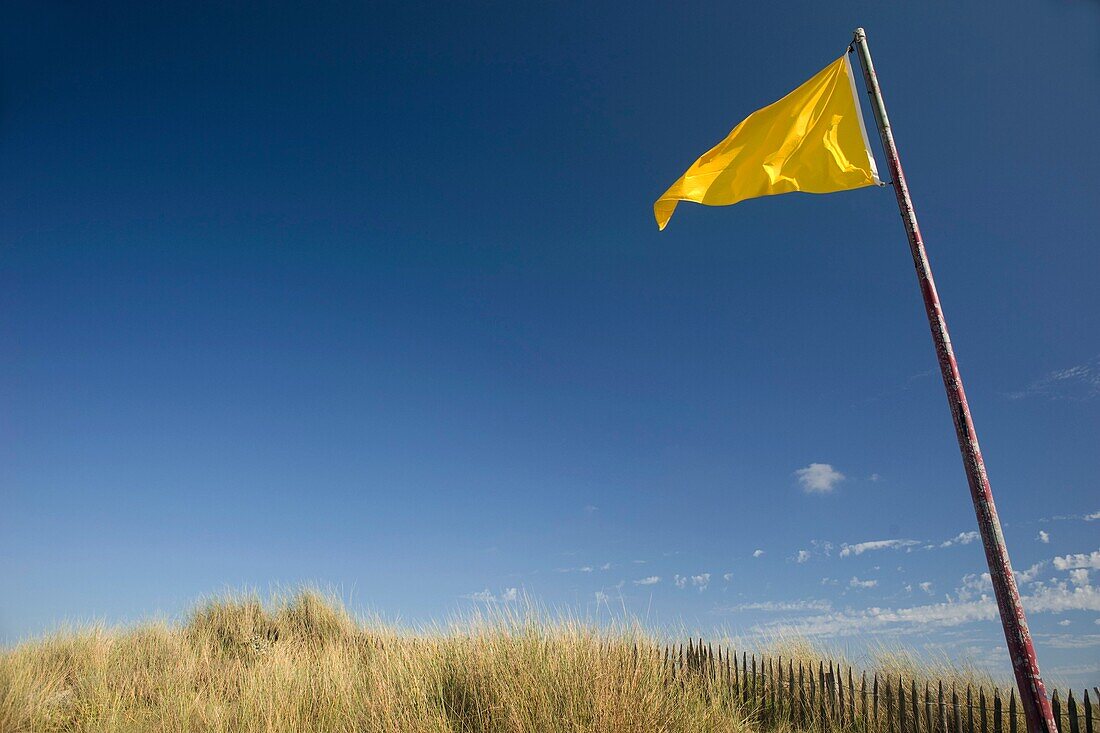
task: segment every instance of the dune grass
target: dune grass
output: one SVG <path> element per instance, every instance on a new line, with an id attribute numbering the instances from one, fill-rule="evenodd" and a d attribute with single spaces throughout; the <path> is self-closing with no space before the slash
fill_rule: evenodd
<path id="1" fill-rule="evenodd" d="M 376 731 L 380 733 L 553 733 L 559 731 L 737 733 L 758 728 L 723 686 L 689 676 L 671 683 L 655 642 L 635 628 L 600 629 L 570 620 L 547 621 L 545 614 L 532 613 L 468 619 L 450 627 L 405 634 L 379 623 L 357 623 L 337 599 L 310 590 L 265 604 L 252 596 L 219 598 L 200 605 L 181 626 L 158 623 L 117 630 L 95 627 L 63 632 L 0 652 L 0 731 Z M 800 655 L 816 659 L 812 648 L 801 645 Z"/>

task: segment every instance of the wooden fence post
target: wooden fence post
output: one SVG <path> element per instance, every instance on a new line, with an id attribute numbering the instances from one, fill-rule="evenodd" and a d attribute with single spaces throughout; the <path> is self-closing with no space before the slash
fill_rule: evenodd
<path id="1" fill-rule="evenodd" d="M 912 707 L 911 710 L 913 718 L 912 729 L 913 733 L 920 733 L 920 710 L 919 699 L 915 678 L 911 682 L 911 703 Z"/>
<path id="2" fill-rule="evenodd" d="M 984 693 L 984 688 L 980 686 L 979 689 L 979 701 L 980 727 L 981 733 L 989 733 L 987 725 L 987 718 L 986 701 Z"/>
<path id="3" fill-rule="evenodd" d="M 840 727 L 843 728 L 845 723 L 845 706 L 844 683 L 843 672 L 839 663 L 836 666 L 835 672 L 837 695 L 837 712 L 836 719 Z"/>
<path id="4" fill-rule="evenodd" d="M 806 699 L 804 687 L 804 674 L 802 660 L 799 664 L 798 683 L 798 711 L 799 725 L 805 728 L 806 718 Z"/>
<path id="5" fill-rule="evenodd" d="M 1090 700 L 1088 689 L 1086 688 L 1084 692 L 1083 706 L 1086 725 L 1086 733 L 1093 733 L 1093 721 L 1092 704 Z"/>
<path id="6" fill-rule="evenodd" d="M 1016 704 L 1015 691 L 1014 689 L 1010 692 L 1009 715 L 1009 725 L 1010 733 L 1017 733 L 1017 717 Z"/>
<path id="7" fill-rule="evenodd" d="M 993 691 L 993 733 L 1004 733 L 1001 724 L 1001 690 L 994 688 Z"/>
<path id="8" fill-rule="evenodd" d="M 793 727 L 795 721 L 794 695 L 793 658 L 789 658 L 787 664 L 787 679 L 785 716 Z"/>
<path id="9" fill-rule="evenodd" d="M 968 682 L 966 700 L 967 708 L 967 726 L 966 733 L 975 733 L 974 727 L 973 703 L 971 686 Z"/>
<path id="10" fill-rule="evenodd" d="M 875 732 L 880 729 L 879 722 L 879 703 L 878 678 L 877 671 L 874 675 L 872 691 L 872 718 Z"/>
<path id="11" fill-rule="evenodd" d="M 752 675 L 750 683 L 751 707 L 752 710 L 759 712 L 759 690 L 760 686 L 757 671 L 757 661 L 754 653 L 751 658 L 752 671 Z"/>
<path id="12" fill-rule="evenodd" d="M 886 674 L 885 679 L 885 690 L 886 722 L 885 729 L 886 733 L 893 733 L 893 724 L 894 720 L 893 709 L 893 700 L 890 677 Z"/>
<path id="13" fill-rule="evenodd" d="M 742 672 L 742 683 L 741 687 L 742 697 L 742 702 L 744 706 L 748 706 L 748 699 L 749 688 L 747 659 L 747 655 L 743 651 L 741 660 Z"/>
<path id="14" fill-rule="evenodd" d="M 948 733 L 948 728 L 946 706 L 943 689 L 943 683 L 941 679 L 937 684 L 938 716 L 938 720 L 940 733 Z"/>
<path id="15" fill-rule="evenodd" d="M 925 711 L 926 729 L 928 733 L 934 733 L 935 729 L 935 724 L 930 684 L 926 681 L 924 693 L 925 699 Z"/>
<path id="16" fill-rule="evenodd" d="M 856 723 L 855 700 L 855 689 L 853 684 L 852 669 L 850 664 L 848 668 L 847 680 L 849 692 L 849 720 L 852 727 L 854 728 Z"/>
<path id="17" fill-rule="evenodd" d="M 952 702 L 953 714 L 952 719 L 953 729 L 953 733 L 962 733 L 962 729 L 959 706 L 959 701 L 954 682 L 952 684 Z"/>
<path id="18" fill-rule="evenodd" d="M 867 670 L 859 676 L 859 700 L 860 714 L 864 720 L 864 733 L 870 733 L 871 718 L 867 713 Z"/>
<path id="19" fill-rule="evenodd" d="M 1079 722 L 1077 716 L 1077 706 L 1071 689 L 1069 692 L 1067 710 L 1069 717 L 1069 723 L 1070 733 L 1079 733 Z"/>
<path id="20" fill-rule="evenodd" d="M 744 683 L 743 666 L 735 650 L 734 653 L 734 665 L 733 670 L 735 683 L 734 686 L 734 694 L 735 700 L 740 700 L 741 704 L 744 705 Z"/>
<path id="21" fill-rule="evenodd" d="M 1051 703 L 1052 713 L 1056 726 L 1060 732 L 1063 728 L 1061 718 L 1061 707 L 1059 695 L 1056 688 L 1053 693 Z"/>
<path id="22" fill-rule="evenodd" d="M 806 727 L 811 727 L 816 723 L 817 709 L 817 701 L 816 676 L 811 664 L 808 666 L 807 673 L 809 685 L 808 716 L 809 725 Z"/>
<path id="23" fill-rule="evenodd" d="M 777 695 L 776 686 L 776 679 L 774 675 L 774 667 L 772 659 L 769 657 L 767 665 L 767 673 L 765 679 L 765 689 L 767 693 L 768 701 L 769 720 L 775 722 L 776 704 Z"/>
<path id="24" fill-rule="evenodd" d="M 899 679 L 897 695 L 898 711 L 898 733 L 906 733 L 906 709 L 905 690 L 902 677 L 899 673 Z"/>

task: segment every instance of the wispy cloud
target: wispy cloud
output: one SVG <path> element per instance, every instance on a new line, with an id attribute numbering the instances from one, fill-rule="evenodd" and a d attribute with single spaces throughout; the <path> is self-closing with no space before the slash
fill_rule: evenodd
<path id="1" fill-rule="evenodd" d="M 928 581 L 918 583 L 918 587 L 927 594 L 931 595 L 932 593 L 933 584 Z"/>
<path id="2" fill-rule="evenodd" d="M 780 612 L 829 611 L 833 608 L 829 600 L 815 600 L 788 602 L 776 602 L 772 601 L 745 603 L 716 608 L 716 612 L 738 612 L 751 611 Z"/>
<path id="3" fill-rule="evenodd" d="M 795 562 L 799 563 L 799 564 L 807 562 L 811 558 L 811 553 L 807 550 L 802 549 L 798 551 L 794 558 Z"/>
<path id="4" fill-rule="evenodd" d="M 873 588 L 878 585 L 878 581 L 873 579 L 862 580 L 854 576 L 849 580 L 849 587 L 853 588 L 866 589 Z"/>
<path id="5" fill-rule="evenodd" d="M 1083 516 L 1085 521 L 1093 521 L 1100 520 L 1100 510 Z"/>
<path id="6" fill-rule="evenodd" d="M 1100 646 L 1100 634 L 1068 634 L 1064 633 L 1048 634 L 1038 633 L 1033 635 L 1038 639 L 1042 640 L 1043 644 L 1052 648 L 1065 649 L 1076 649 Z"/>
<path id="7" fill-rule="evenodd" d="M 1040 530 L 1036 538 L 1040 543 L 1048 544 L 1050 540 L 1050 535 L 1046 531 Z"/>
<path id="8" fill-rule="evenodd" d="M 753 632 L 764 634 L 788 632 L 808 636 L 845 636 L 888 631 L 918 631 L 957 626 L 973 622 L 996 620 L 998 612 L 996 604 L 992 598 L 985 596 L 978 600 L 948 602 L 893 609 L 874 607 L 859 611 L 845 611 L 798 618 L 784 619 L 754 627 Z M 1064 582 L 1040 586 L 1030 595 L 1021 598 L 1028 614 L 1059 613 L 1075 610 L 1100 611 L 1100 590 L 1090 586 L 1070 588 Z"/>
<path id="9" fill-rule="evenodd" d="M 812 463 L 805 467 L 794 471 L 805 493 L 812 494 L 827 494 L 832 492 L 837 484 L 845 479 L 845 475 L 834 469 L 833 465 L 822 463 Z"/>
<path id="10" fill-rule="evenodd" d="M 757 558 L 758 558 L 762 557 L 765 553 L 766 552 L 761 549 L 757 549 L 752 553 L 752 557 Z"/>
<path id="11" fill-rule="evenodd" d="M 857 556 L 866 552 L 887 549 L 899 549 L 919 545 L 918 541 L 906 539 L 891 539 L 887 540 L 870 541 L 853 544 L 843 543 L 840 554 L 841 557 Z"/>
<path id="12" fill-rule="evenodd" d="M 988 573 L 965 575 L 960 585 L 945 602 L 899 608 L 872 607 L 861 610 L 848 609 L 815 615 L 780 619 L 753 628 L 758 633 L 790 632 L 810 636 L 848 636 L 867 633 L 924 631 L 954 627 L 973 622 L 993 621 L 999 615 Z M 1062 614 L 1072 611 L 1087 611 L 1100 612 L 1100 588 L 1091 585 L 1089 572 L 1100 566 L 1100 550 L 1094 553 L 1069 555 L 1039 562 L 1015 574 L 1020 585 L 1029 587 L 1030 593 L 1020 597 L 1028 614 Z M 1036 579 L 1051 563 L 1057 570 L 1070 571 L 1068 580 L 1056 578 L 1043 582 Z M 854 576 L 849 583 L 850 587 L 866 587 L 866 582 Z M 928 582 L 919 584 L 921 589 L 930 594 L 933 586 Z"/>
<path id="13" fill-rule="evenodd" d="M 658 584 L 661 580 L 660 576 L 656 576 L 654 575 L 632 581 L 634 585 L 645 586 Z"/>
<path id="14" fill-rule="evenodd" d="M 966 545 L 979 539 L 979 532 L 975 531 L 970 531 L 966 532 L 962 532 L 950 539 L 946 540 L 939 545 L 940 548 L 945 548 L 957 545 Z"/>
<path id="15" fill-rule="evenodd" d="M 477 592 L 464 595 L 463 598 L 477 602 L 490 604 L 495 603 L 507 603 L 516 601 L 518 594 L 518 589 L 513 587 L 504 589 L 498 596 L 487 589 Z"/>
<path id="16" fill-rule="evenodd" d="M 1009 398 L 1014 400 L 1037 396 L 1055 400 L 1085 400 L 1100 396 L 1100 355 L 1084 363 L 1066 368 L 1052 371 L 1033 382 L 1024 389 L 1007 394 Z"/>

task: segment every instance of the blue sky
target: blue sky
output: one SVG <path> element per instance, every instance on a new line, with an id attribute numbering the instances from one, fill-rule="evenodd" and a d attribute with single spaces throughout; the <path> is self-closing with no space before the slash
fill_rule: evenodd
<path id="1" fill-rule="evenodd" d="M 183 612 L 203 593 L 314 581 L 341 589 L 357 607 L 413 623 L 525 596 L 603 618 L 628 610 L 654 626 L 753 635 L 788 627 L 855 652 L 882 641 L 969 658 L 1003 672 L 1008 665 L 981 573 L 986 570 L 967 490 L 900 221 L 889 189 L 771 197 L 720 209 L 682 205 L 665 233 L 657 233 L 650 205 L 682 170 L 747 114 L 781 96 L 843 53 L 856 24 L 866 28 L 929 249 L 1045 674 L 1078 684 L 1100 678 L 1100 457 L 1100 259 L 1094 222 L 1100 175 L 1094 123 L 1100 114 L 1100 7 L 1096 3 L 1012 2 L 931 7 L 882 3 L 682 6 L 478 3 L 312 4 L 230 8 L 220 4 L 12 4 L 2 25 L 0 140 L 0 636 L 7 644 L 75 619 L 123 621 Z"/>

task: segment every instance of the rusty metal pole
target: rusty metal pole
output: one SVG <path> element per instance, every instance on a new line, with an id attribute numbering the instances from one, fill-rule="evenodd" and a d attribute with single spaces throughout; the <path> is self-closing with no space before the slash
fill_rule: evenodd
<path id="1" fill-rule="evenodd" d="M 1031 637 L 1023 610 L 959 371 L 931 270 L 873 66 L 864 29 L 856 28 L 853 44 L 861 60 L 867 91 L 870 96 L 917 274 L 953 420 L 1011 660 L 1024 709 L 1029 733 L 1057 733 L 1057 728 L 1041 677 Z"/>

